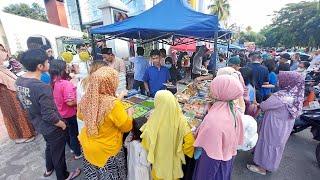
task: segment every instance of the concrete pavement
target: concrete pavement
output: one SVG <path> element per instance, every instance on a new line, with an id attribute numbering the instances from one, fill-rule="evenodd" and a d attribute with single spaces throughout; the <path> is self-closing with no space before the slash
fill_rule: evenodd
<path id="1" fill-rule="evenodd" d="M 257 175 L 248 171 L 245 164 L 252 161 L 252 156 L 250 152 L 240 152 L 235 161 L 235 165 L 233 173 L 233 180 L 320 180 L 320 168 L 316 165 L 315 152 L 316 145 L 320 142 L 312 140 L 309 130 L 306 130 L 302 132 L 291 136 L 288 143 L 279 169 L 277 172 L 263 176 Z M 18 145 L 6 138 L 0 141 L 0 180 L 40 180 L 42 179 L 51 180 L 55 179 L 55 174 L 48 178 L 42 178 L 42 175 L 45 169 L 44 156 L 44 151 L 45 145 L 41 136 L 38 136 L 35 141 L 27 144 L 20 144 Z M 67 157 L 69 158 L 67 161 L 68 166 L 71 170 L 81 166 L 81 160 L 75 161 L 70 159 L 71 155 L 69 151 L 67 151 Z M 81 177 L 77 179 L 84 179 Z"/>

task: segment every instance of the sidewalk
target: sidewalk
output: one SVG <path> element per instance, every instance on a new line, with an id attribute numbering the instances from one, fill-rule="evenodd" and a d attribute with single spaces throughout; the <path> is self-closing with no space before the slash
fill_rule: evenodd
<path id="1" fill-rule="evenodd" d="M 0 142 L 4 139 L 8 137 L 7 131 L 5 126 L 4 123 L 2 113 L 0 109 Z"/>
<path id="2" fill-rule="evenodd" d="M 35 141 L 29 143 L 23 144 L 16 144 L 12 141 L 7 138 L 0 141 L 0 180 L 55 180 L 56 178 L 54 172 L 50 177 L 46 178 L 42 177 L 45 170 L 45 158 L 44 154 L 45 150 L 45 144 L 44 140 L 41 135 L 38 135 Z M 72 156 L 69 150 L 66 150 L 66 154 L 68 170 L 71 171 L 78 167 L 81 168 L 82 160 L 72 160 Z M 82 179 L 81 177 L 78 177 L 77 180 Z"/>

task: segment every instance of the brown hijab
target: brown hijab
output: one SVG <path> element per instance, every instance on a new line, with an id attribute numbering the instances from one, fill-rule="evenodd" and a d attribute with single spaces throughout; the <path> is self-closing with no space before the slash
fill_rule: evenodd
<path id="1" fill-rule="evenodd" d="M 117 98 L 115 96 L 116 90 L 119 84 L 118 73 L 117 71 L 109 67 L 102 67 L 91 75 L 89 79 L 89 83 L 86 92 L 79 105 L 79 109 L 82 115 L 83 115 L 83 119 L 88 130 L 88 136 L 98 135 L 99 126 L 103 124 L 105 116 L 109 114 L 112 110 L 114 106 L 114 102 Z"/>
<path id="2" fill-rule="evenodd" d="M 9 70 L 3 67 L 0 67 L 0 84 L 1 84 L 5 85 L 8 89 L 12 91 L 16 91 L 15 84 L 15 82 L 17 78 L 17 76 Z"/>

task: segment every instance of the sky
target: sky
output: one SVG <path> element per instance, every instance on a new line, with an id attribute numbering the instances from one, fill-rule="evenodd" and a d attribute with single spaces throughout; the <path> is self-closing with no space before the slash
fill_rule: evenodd
<path id="1" fill-rule="evenodd" d="M 278 11 L 279 10 L 287 4 L 290 3 L 295 3 L 303 1 L 314 1 L 312 0 L 229 0 L 231 8 L 230 13 L 231 13 L 230 22 L 232 23 L 236 23 L 244 28 L 248 26 L 252 27 L 254 31 L 258 31 L 264 27 L 266 25 L 270 24 L 272 21 L 272 16 L 268 15 L 272 15 L 274 11 Z"/>
<path id="2" fill-rule="evenodd" d="M 294 3 L 304 1 L 314 1 L 312 0 L 229 0 L 231 8 L 230 12 L 231 16 L 229 20 L 230 23 L 235 23 L 239 25 L 244 29 L 248 26 L 252 27 L 254 31 L 258 31 L 264 27 L 272 22 L 272 15 L 274 11 L 278 11 L 288 3 Z M 12 2 L 17 3 L 23 2 L 28 3 L 37 2 L 43 5 L 43 0 L 0 0 L 0 7 L 2 7 L 12 3 Z M 205 1 L 211 1 L 207 0 Z"/>

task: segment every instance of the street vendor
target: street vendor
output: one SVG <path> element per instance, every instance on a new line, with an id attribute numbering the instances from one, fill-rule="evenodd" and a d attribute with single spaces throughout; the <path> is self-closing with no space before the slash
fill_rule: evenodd
<path id="1" fill-rule="evenodd" d="M 143 78 L 146 92 L 148 96 L 154 97 L 157 91 L 166 89 L 164 83 L 168 83 L 170 79 L 170 73 L 167 67 L 161 66 L 160 59 L 160 54 L 159 50 L 156 49 L 151 51 L 150 56 L 153 66 L 149 67 L 146 71 Z"/>
<path id="2" fill-rule="evenodd" d="M 115 55 L 112 50 L 112 48 L 103 48 L 101 52 L 102 54 L 103 60 L 107 62 L 109 67 L 111 67 L 117 71 L 118 71 L 119 75 L 120 82 L 119 85 L 117 92 L 118 95 L 121 92 L 126 91 L 126 71 L 125 64 L 123 60 L 115 56 Z"/>
<path id="3" fill-rule="evenodd" d="M 191 78 L 194 79 L 204 74 L 206 74 L 208 73 L 207 69 L 203 68 L 202 65 L 203 58 L 205 57 L 205 54 L 209 52 L 209 49 L 205 46 L 201 46 L 198 51 L 195 55 L 193 59 L 193 64 Z"/>

